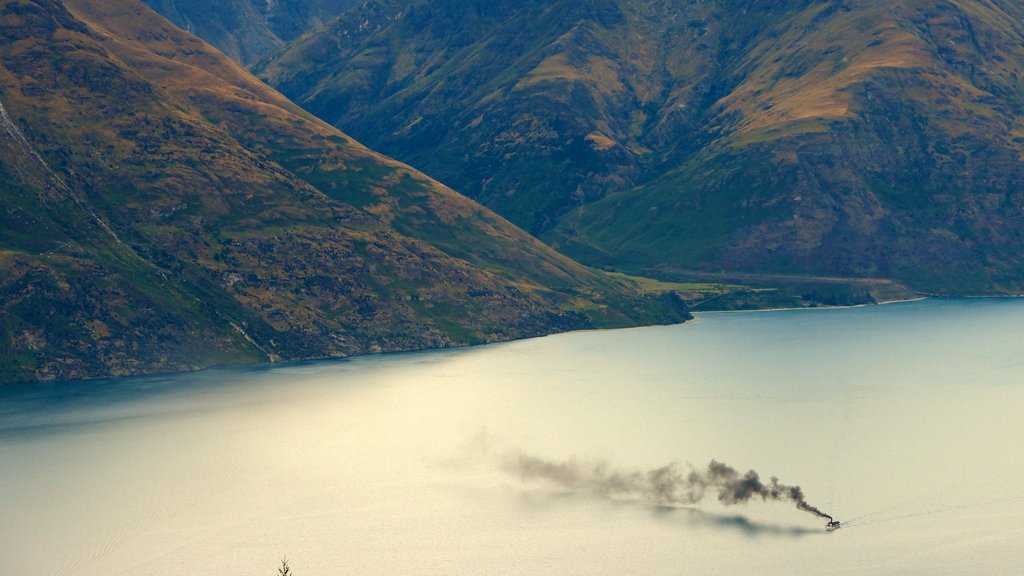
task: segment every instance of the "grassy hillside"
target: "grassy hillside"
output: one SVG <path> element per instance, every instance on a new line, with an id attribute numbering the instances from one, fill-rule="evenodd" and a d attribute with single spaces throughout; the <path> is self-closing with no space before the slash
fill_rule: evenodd
<path id="1" fill-rule="evenodd" d="M 554 236 L 592 256 L 591 262 L 627 262 L 631 265 L 795 273 L 823 273 L 900 279 L 921 290 L 946 293 L 1019 292 L 1024 288 L 1021 228 L 1024 223 L 1019 119 L 1022 101 L 1018 78 L 1024 72 L 1020 6 L 970 2 L 940 3 L 926 7 L 908 1 L 891 6 L 848 2 L 843 11 L 817 3 L 773 25 L 735 64 L 737 85 L 709 109 L 721 132 L 678 165 L 626 192 L 608 196 L 579 214 L 566 216 Z"/>
<path id="2" fill-rule="evenodd" d="M 1024 74 L 1024 5 L 1007 0 L 945 0 L 940 2 L 798 1 L 661 2 L 656 0 L 496 1 L 485 6 L 438 0 L 405 7 L 382 0 L 351 11 L 323 29 L 293 42 L 282 54 L 255 67 L 259 74 L 300 104 L 384 152 L 409 163 L 482 202 L 586 263 L 657 274 L 690 271 L 891 278 L 923 291 L 947 293 L 1002 293 L 1024 291 L 1024 190 L 1021 78 Z"/>
<path id="3" fill-rule="evenodd" d="M 592 271 L 558 254 L 488 210 L 415 171 L 371 151 L 292 104 L 205 43 L 177 29 L 135 0 L 3 0 L 0 4 L 0 193 L 4 209 L 0 214 L 0 382 L 191 369 L 217 364 L 321 357 L 485 342 L 584 327 L 679 321 L 688 316 L 676 298 L 648 293 L 634 281 Z"/>
<path id="4" fill-rule="evenodd" d="M 597 194 L 600 189 L 633 181 L 638 170 L 634 155 L 619 145 L 609 124 L 629 124 L 629 113 L 604 114 L 622 106 L 615 53 L 604 53 L 603 39 L 595 36 L 603 21 L 613 27 L 624 21 L 616 6 L 593 6 L 594 2 L 543 1 L 472 3 L 441 0 L 428 2 L 372 2 L 346 14 L 323 30 L 294 42 L 281 57 L 255 67 L 259 74 L 305 108 L 413 165 L 463 193 L 480 200 L 535 234 L 552 226 L 556 216 L 580 197 Z"/>

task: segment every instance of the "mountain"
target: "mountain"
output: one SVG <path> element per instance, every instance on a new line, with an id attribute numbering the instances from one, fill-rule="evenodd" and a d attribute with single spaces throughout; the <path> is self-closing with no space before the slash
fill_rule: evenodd
<path id="1" fill-rule="evenodd" d="M 302 106 L 381 151 L 410 164 L 483 203 L 584 263 L 661 275 L 750 274 L 894 279 L 921 291 L 944 293 L 1015 293 L 1024 291 L 1024 89 L 1024 4 L 1017 0 L 835 1 L 496 0 L 492 2 L 429 0 L 409 6 L 378 0 L 352 10 L 255 67 L 256 73 Z"/>
<path id="2" fill-rule="evenodd" d="M 630 152 L 609 140 L 608 113 L 618 115 L 623 106 L 601 81 L 614 81 L 617 54 L 588 63 L 605 50 L 585 27 L 615 26 L 625 19 L 613 2 L 542 0 L 471 2 L 460 0 L 434 0 L 412 3 L 400 1 L 371 2 L 347 12 L 331 24 L 290 44 L 284 53 L 255 67 L 255 72 L 306 109 L 416 167 L 465 194 L 479 200 L 536 234 L 551 227 L 559 214 L 585 196 L 613 186 L 622 187 L 635 180 L 638 167 Z M 583 80 L 575 64 L 585 65 L 595 74 L 594 82 Z M 619 42 L 617 29 L 608 42 Z M 621 123 L 632 122 L 625 110 Z"/>
<path id="3" fill-rule="evenodd" d="M 143 0 L 152 8 L 181 28 L 197 35 L 237 61 L 245 63 L 254 62 L 278 50 L 286 43 L 330 20 L 348 8 L 358 5 L 362 0 L 217 0 Z"/>
<path id="4" fill-rule="evenodd" d="M 689 316 L 675 294 L 647 293 L 633 280 L 594 271 L 565 258 L 497 215 L 408 167 L 372 151 L 300 109 L 204 42 L 178 29 L 136 0 L 1 0 L 0 15 L 0 382 L 176 371 L 218 365 L 311 358 L 490 342 L 579 328 L 682 321 Z"/>

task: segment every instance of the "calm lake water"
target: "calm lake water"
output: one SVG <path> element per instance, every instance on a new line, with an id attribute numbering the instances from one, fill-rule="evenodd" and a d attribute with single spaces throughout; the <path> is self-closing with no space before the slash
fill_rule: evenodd
<path id="1" fill-rule="evenodd" d="M 477 348 L 163 377 L 0 388 L 0 573 L 7 575 L 272 575 L 284 555 L 297 576 L 392 575 L 927 574 L 1021 574 L 1024 555 L 1024 299 L 926 301 L 855 309 L 708 314 L 681 326 L 569 334 Z M 850 523 L 834 533 L 824 532 L 822 520 L 787 503 L 757 502 L 727 508 L 712 497 L 695 506 L 662 506 L 627 496 L 610 497 L 543 481 L 526 481 L 506 469 L 510 453 L 557 461 L 602 462 L 617 470 L 649 469 L 673 462 L 703 467 L 713 459 L 802 486 L 809 502 Z"/>

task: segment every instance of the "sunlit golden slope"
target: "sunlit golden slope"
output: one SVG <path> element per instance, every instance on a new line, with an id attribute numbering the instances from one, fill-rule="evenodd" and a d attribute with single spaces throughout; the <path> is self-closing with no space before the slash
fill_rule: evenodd
<path id="1" fill-rule="evenodd" d="M 403 165 L 371 151 L 292 104 L 206 44 L 177 29 L 134 0 L 0 0 L 0 188 L 0 381 L 142 373 L 265 360 L 307 358 L 485 342 L 589 326 L 682 320 L 687 312 L 673 300 L 648 298 L 630 281 L 604 276 L 561 256 L 493 213 Z"/>

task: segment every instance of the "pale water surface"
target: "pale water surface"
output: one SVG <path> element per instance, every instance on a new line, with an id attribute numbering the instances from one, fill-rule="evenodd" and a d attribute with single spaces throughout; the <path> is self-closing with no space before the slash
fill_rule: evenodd
<path id="1" fill-rule="evenodd" d="M 372 575 L 987 574 L 1022 574 L 1024 557 L 1024 300 L 940 300 L 854 309 L 704 315 L 683 326 L 569 334 L 478 348 L 195 374 L 0 389 L 0 575 L 270 575 L 286 554 L 296 576 Z M 554 460 L 601 460 L 621 469 L 652 468 L 675 461 L 703 466 L 712 458 L 802 486 L 809 501 L 851 524 L 828 535 L 821 520 L 782 502 L 726 507 L 711 499 L 696 507 L 665 507 L 626 498 L 609 498 L 521 480 L 502 469 L 504 458 L 515 450 Z"/>

